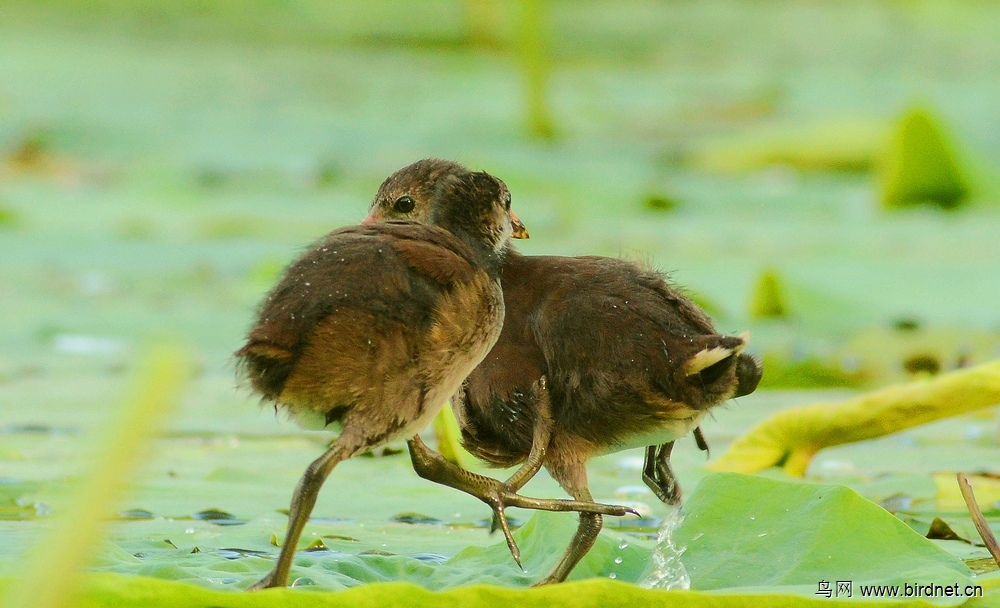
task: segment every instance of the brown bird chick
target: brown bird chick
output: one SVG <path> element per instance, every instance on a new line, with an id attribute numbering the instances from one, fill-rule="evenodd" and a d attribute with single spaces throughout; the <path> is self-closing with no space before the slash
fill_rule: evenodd
<path id="1" fill-rule="evenodd" d="M 509 249 L 502 266 L 502 284 L 506 305 L 505 320 L 498 342 L 451 400 L 466 448 L 488 464 L 504 468 L 524 463 L 505 484 L 516 492 L 543 466 L 570 495 L 581 501 L 591 500 L 585 464 L 591 457 L 646 445 L 643 480 L 665 503 L 678 504 L 681 494 L 668 462 L 674 440 L 694 430 L 700 446 L 707 450 L 697 425 L 712 407 L 755 390 L 762 373 L 758 360 L 742 352 L 748 338 L 718 335 L 711 321 L 696 305 L 669 286 L 664 276 L 623 260 L 601 257 L 524 256 Z M 536 585 L 563 581 L 592 546 L 602 526 L 601 514 L 581 512 L 579 526 L 560 563 Z M 374 201 L 366 222 L 405 219 L 433 223 L 437 213 L 433 199 L 413 193 L 414 207 L 404 213 L 387 202 L 407 191 L 389 191 Z M 494 509 L 495 520 L 509 538 L 502 508 Z M 517 548 L 507 540 L 516 558 Z"/>
<path id="2" fill-rule="evenodd" d="M 296 488 L 291 503 L 288 531 L 275 567 L 251 589 L 285 586 L 297 543 L 325 479 L 340 461 L 398 438 L 410 438 L 425 427 L 494 344 L 501 329 L 505 306 L 498 278 L 510 237 L 524 228 L 512 220 L 509 192 L 502 181 L 484 172 L 471 172 L 456 164 L 425 159 L 410 166 L 386 180 L 391 183 L 401 175 L 421 187 L 413 193 L 434 205 L 433 225 L 403 221 L 346 227 L 329 233 L 291 264 L 263 302 L 246 344 L 235 353 L 250 385 L 265 399 L 285 409 L 304 426 L 338 426 L 341 433 L 325 453 L 309 465 Z M 458 487 L 496 505 L 505 504 L 561 510 L 593 508 L 592 503 L 575 504 L 571 501 L 533 501 L 508 492 L 498 481 L 470 474 L 458 475 L 445 471 L 442 475 Z M 395 201 L 402 210 L 408 204 L 405 197 Z M 625 513 L 621 507 L 601 511 Z"/>

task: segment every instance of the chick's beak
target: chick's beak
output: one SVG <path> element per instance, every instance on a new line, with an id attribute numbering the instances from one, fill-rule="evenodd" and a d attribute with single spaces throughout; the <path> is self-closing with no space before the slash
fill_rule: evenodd
<path id="1" fill-rule="evenodd" d="M 375 223 L 377 220 L 375 216 L 374 208 L 360 223 L 363 225 L 368 224 Z"/>
<path id="2" fill-rule="evenodd" d="M 528 239 L 529 235 L 527 229 L 511 209 L 510 214 L 513 231 L 511 237 L 517 239 Z"/>

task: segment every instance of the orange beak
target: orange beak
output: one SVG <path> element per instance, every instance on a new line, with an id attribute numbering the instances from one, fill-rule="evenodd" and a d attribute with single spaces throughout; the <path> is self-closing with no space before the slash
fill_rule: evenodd
<path id="1" fill-rule="evenodd" d="M 529 235 L 527 229 L 519 219 L 515 213 L 511 209 L 510 214 L 513 231 L 511 237 L 517 239 L 528 239 Z"/>
<path id="2" fill-rule="evenodd" d="M 363 225 L 368 224 L 375 223 L 376 221 L 374 210 L 368 215 L 359 223 Z"/>

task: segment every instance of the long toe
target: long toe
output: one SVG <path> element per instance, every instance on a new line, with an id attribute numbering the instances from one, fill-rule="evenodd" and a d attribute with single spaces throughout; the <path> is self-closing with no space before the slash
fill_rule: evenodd
<path id="1" fill-rule="evenodd" d="M 509 550 L 511 555 L 518 567 L 523 569 L 520 557 L 520 551 L 512 535 L 509 524 L 502 506 L 500 506 L 494 512 L 494 523 L 497 529 L 502 530 Z"/>
<path id="2" fill-rule="evenodd" d="M 508 493 L 503 500 L 503 505 L 529 509 L 564 512 L 568 511 L 615 516 L 623 516 L 629 514 L 640 515 L 635 509 L 620 505 L 611 505 L 589 501 L 566 499 L 540 499 L 527 497 L 514 493 Z"/>

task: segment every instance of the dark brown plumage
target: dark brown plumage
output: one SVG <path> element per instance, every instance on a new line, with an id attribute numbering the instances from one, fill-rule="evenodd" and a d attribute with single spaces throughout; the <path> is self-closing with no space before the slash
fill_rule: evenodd
<path id="1" fill-rule="evenodd" d="M 472 173 L 457 165 L 425 161 L 409 169 L 425 179 L 441 212 L 437 226 L 400 222 L 342 228 L 327 235 L 287 268 L 281 281 L 264 300 L 246 344 L 236 353 L 253 388 L 265 398 L 288 410 L 298 420 L 323 426 L 336 421 L 343 431 L 328 451 L 310 466 L 297 487 L 292 503 L 289 528 L 277 565 L 256 587 L 284 586 L 296 545 L 321 485 L 337 462 L 395 438 L 413 436 L 424 427 L 491 347 L 501 328 L 504 303 L 497 278 L 512 227 L 508 210 L 509 195 L 503 182 L 485 173 Z"/>
<path id="2" fill-rule="evenodd" d="M 709 409 L 732 397 L 753 392 L 762 374 L 756 359 L 741 352 L 747 339 L 716 334 L 711 321 L 697 306 L 670 287 L 663 276 L 618 259 L 591 257 L 524 256 L 509 250 L 501 273 L 506 309 L 503 329 L 497 343 L 451 401 L 468 450 L 491 465 L 505 467 L 526 463 L 507 483 L 516 492 L 542 465 L 576 500 L 590 500 L 585 464 L 592 456 L 647 445 L 643 479 L 664 502 L 679 502 L 679 490 L 668 463 L 673 441 L 693 430 Z M 580 525 L 562 561 L 540 584 L 563 580 L 593 544 L 602 525 L 599 513 L 580 513 Z M 376 199 L 369 220 L 405 218 L 433 222 L 433 201 L 418 197 L 413 209 L 403 214 Z"/>
<path id="3" fill-rule="evenodd" d="M 245 345 L 235 353 L 249 383 L 263 398 L 286 410 L 304 426 L 339 425 L 341 433 L 328 450 L 308 467 L 295 490 L 291 504 L 288 532 L 273 570 L 251 589 L 285 585 L 296 546 L 323 482 L 339 461 L 396 438 L 410 438 L 411 444 L 494 344 L 502 325 L 504 305 L 498 278 L 510 236 L 524 227 L 511 219 L 509 192 L 503 182 L 484 172 L 471 172 L 455 163 L 427 159 L 404 168 L 388 180 L 420 184 L 420 195 L 434 202 L 436 226 L 403 221 L 347 227 L 331 232 L 290 265 L 264 301 Z M 440 457 L 427 459 L 425 469 L 490 502 L 563 510 L 582 508 L 621 514 L 626 510 L 572 501 L 535 501 L 507 493 L 499 481 L 449 469 Z M 404 208 L 408 197 L 400 196 L 394 202 Z"/>

